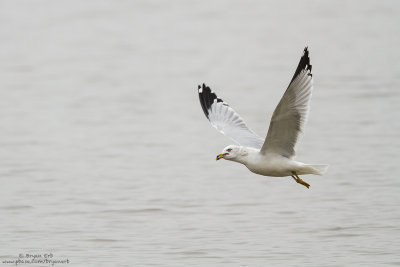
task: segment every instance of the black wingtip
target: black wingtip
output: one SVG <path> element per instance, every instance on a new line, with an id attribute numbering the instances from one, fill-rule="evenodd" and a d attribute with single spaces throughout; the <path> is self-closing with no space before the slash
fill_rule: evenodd
<path id="1" fill-rule="evenodd" d="M 203 82 L 202 86 L 198 85 L 198 92 L 201 106 L 207 118 L 208 118 L 209 114 L 209 110 L 214 102 L 218 102 L 217 103 L 221 102 L 226 105 L 228 104 L 224 103 L 222 99 L 218 98 L 216 94 L 210 89 L 211 88 L 204 83 Z"/>
<path id="2" fill-rule="evenodd" d="M 199 92 L 200 93 L 206 89 L 207 90 L 208 88 L 211 92 L 211 90 L 208 86 L 207 87 L 205 83 L 200 84 L 202 85 L 199 84 L 197 88 Z"/>
<path id="3" fill-rule="evenodd" d="M 202 83 L 202 85 L 198 85 L 198 90 L 202 89 L 203 90 L 207 88 L 210 88 L 204 84 L 206 83 Z"/>
<path id="4" fill-rule="evenodd" d="M 209 112 L 208 111 L 213 101 L 213 98 L 211 90 L 208 86 L 205 85 L 205 83 L 202 83 L 202 85 L 198 85 L 198 91 L 200 103 L 204 113 L 208 119 Z"/>
<path id="5" fill-rule="evenodd" d="M 293 81 L 299 74 L 302 70 L 306 70 L 309 71 L 308 75 L 312 77 L 312 72 L 311 74 L 312 69 L 312 65 L 310 63 L 309 52 L 308 47 L 307 45 L 304 49 L 304 51 L 294 75 L 290 83 L 294 82 Z"/>

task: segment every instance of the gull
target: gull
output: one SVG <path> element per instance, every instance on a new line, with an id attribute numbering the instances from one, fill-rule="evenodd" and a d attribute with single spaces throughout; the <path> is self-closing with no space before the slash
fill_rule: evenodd
<path id="1" fill-rule="evenodd" d="M 304 51 L 293 77 L 290 82 L 289 85 L 272 115 L 267 135 L 264 140 L 252 131 L 246 124 L 239 114 L 213 92 L 209 87 L 204 84 L 198 86 L 198 92 L 201 106 L 207 118 L 213 127 L 237 143 L 239 145 L 230 145 L 224 148 L 222 152 L 216 156 L 216 160 L 224 159 L 240 163 L 244 165 L 252 172 L 260 175 L 276 177 L 285 177 L 290 176 L 298 183 L 308 188 L 311 186 L 299 177 L 299 175 L 311 174 L 320 175 L 326 172 L 328 165 L 324 164 L 305 164 L 295 160 L 295 148 L 300 135 L 304 130 L 310 107 L 310 103 L 313 86 L 313 77 L 311 72 L 312 66 L 310 63 L 308 47 L 305 47 Z"/>

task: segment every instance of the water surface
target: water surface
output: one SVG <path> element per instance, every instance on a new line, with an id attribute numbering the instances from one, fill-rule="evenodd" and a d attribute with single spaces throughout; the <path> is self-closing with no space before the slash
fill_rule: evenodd
<path id="1" fill-rule="evenodd" d="M 400 36 L 398 32 L 400 5 L 394 1 L 275 2 L 269 1 L 171 1 L 3 1 L 0 10 L 0 165 L 1 183 L 0 206 L 0 260 L 17 258 L 20 253 L 44 254 L 52 252 L 58 259 L 69 258 L 71 266 L 369 266 L 400 265 L 399 158 L 400 110 Z M 315 81 L 311 112 L 305 135 L 299 147 L 297 160 L 309 163 L 327 163 L 331 165 L 325 177 L 307 176 L 303 179 L 312 185 L 309 191 L 289 178 L 280 179 L 257 176 L 241 165 L 225 161 L 215 162 L 215 155 L 232 142 L 211 128 L 198 103 L 197 84 L 206 82 L 241 114 L 252 129 L 265 137 L 271 115 L 292 76 L 305 45 L 309 46 Z"/>

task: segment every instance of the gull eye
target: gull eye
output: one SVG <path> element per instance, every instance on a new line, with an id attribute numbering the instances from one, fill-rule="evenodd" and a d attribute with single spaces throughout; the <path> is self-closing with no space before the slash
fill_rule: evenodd
<path id="1" fill-rule="evenodd" d="M 226 152 L 231 152 L 233 150 L 230 148 L 226 150 L 228 151 Z"/>

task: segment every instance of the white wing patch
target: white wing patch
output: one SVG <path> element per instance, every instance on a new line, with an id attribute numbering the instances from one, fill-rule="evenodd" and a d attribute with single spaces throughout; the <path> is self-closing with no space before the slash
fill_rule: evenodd
<path id="1" fill-rule="evenodd" d="M 272 116 L 267 136 L 264 144 L 261 150 L 262 153 L 275 153 L 292 159 L 295 155 L 295 148 L 300 134 L 303 130 L 308 116 L 313 86 L 310 61 L 307 47 L 306 47 L 295 73 L 288 87 L 276 108 Z"/>
<path id="2" fill-rule="evenodd" d="M 258 136 L 250 129 L 247 126 L 243 119 L 225 102 L 221 99 L 217 97 L 215 93 L 207 86 L 204 84 L 198 87 L 198 91 L 201 105 L 206 116 L 213 127 L 239 144 L 243 146 L 251 147 L 259 149 L 262 147 L 263 139 Z"/>

